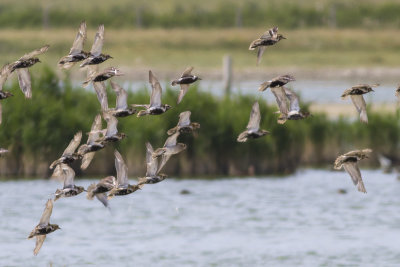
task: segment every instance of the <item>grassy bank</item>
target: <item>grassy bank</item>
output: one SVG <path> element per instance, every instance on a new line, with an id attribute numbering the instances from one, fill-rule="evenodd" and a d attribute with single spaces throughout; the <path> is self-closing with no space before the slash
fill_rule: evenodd
<path id="1" fill-rule="evenodd" d="M 164 92 L 163 101 L 175 107 L 163 115 L 138 118 L 134 116 L 120 119 L 119 129 L 129 136 L 116 146 L 126 157 L 131 175 L 143 175 L 145 171 L 144 157 L 145 149 L 144 143 L 149 140 L 155 147 L 162 146 L 167 136 L 165 132 L 177 123 L 179 113 L 186 110 L 192 110 L 192 120 L 201 123 L 201 128 L 197 136 L 183 136 L 180 140 L 188 145 L 188 150 L 171 160 L 165 170 L 170 176 L 235 175 L 283 173 L 293 172 L 297 167 L 306 165 L 321 166 L 330 165 L 338 154 L 354 148 L 371 147 L 377 153 L 385 153 L 396 155 L 399 142 L 399 114 L 383 114 L 371 112 L 369 116 L 371 122 L 367 125 L 342 119 L 331 121 L 324 114 L 318 113 L 305 121 L 290 121 L 280 126 L 276 122 L 276 106 L 266 106 L 264 99 L 259 99 L 262 117 L 261 127 L 270 131 L 271 135 L 261 139 L 242 144 L 236 142 L 236 137 L 246 126 L 254 97 L 233 94 L 230 98 L 218 98 L 208 93 L 198 91 L 194 86 L 189 92 L 179 106 L 175 105 L 178 90 L 169 88 Z M 60 155 L 76 131 L 88 132 L 94 117 L 99 110 L 99 105 L 93 91 L 73 86 L 67 82 L 61 83 L 50 69 L 45 68 L 40 77 L 33 77 L 33 100 L 25 100 L 17 85 L 13 84 L 10 89 L 16 96 L 3 101 L 3 122 L 0 128 L 0 143 L 2 147 L 8 147 L 11 151 L 5 158 L 0 159 L 0 170 L 3 175 L 21 175 L 44 176 L 49 175 L 48 165 Z M 99 152 L 84 175 L 104 175 L 114 173 L 113 146 Z M 129 94 L 129 103 L 148 103 L 150 89 L 144 88 L 141 91 Z M 113 93 L 109 92 L 109 100 L 111 107 L 114 102 Z M 374 157 L 370 163 L 377 163 Z"/>
<path id="2" fill-rule="evenodd" d="M 106 25 L 104 52 L 112 55 L 115 59 L 109 60 L 106 64 L 118 66 L 128 69 L 140 69 L 156 68 L 164 70 L 175 68 L 181 69 L 188 65 L 194 65 L 198 69 L 206 70 L 220 68 L 223 55 L 230 54 L 233 58 L 235 68 L 259 70 L 292 67 L 301 69 L 305 68 L 316 69 L 326 68 L 383 67 L 396 68 L 400 59 L 400 37 L 396 30 L 366 30 L 358 29 L 346 30 L 312 29 L 291 30 L 281 27 L 281 31 L 288 39 L 282 41 L 275 46 L 267 49 L 260 66 L 256 68 L 256 52 L 247 50 L 249 43 L 260 35 L 267 28 L 235 29 L 158 29 L 144 30 L 112 29 Z M 19 59 L 23 54 L 47 43 L 51 45 L 49 51 L 41 57 L 43 62 L 55 68 L 58 60 L 68 52 L 76 33 L 77 21 L 72 28 L 64 29 L 38 30 L 27 29 L 19 30 L 0 30 L 1 39 L 0 44 L 1 63 Z M 95 34 L 95 30 L 89 30 L 86 50 L 90 50 Z"/>

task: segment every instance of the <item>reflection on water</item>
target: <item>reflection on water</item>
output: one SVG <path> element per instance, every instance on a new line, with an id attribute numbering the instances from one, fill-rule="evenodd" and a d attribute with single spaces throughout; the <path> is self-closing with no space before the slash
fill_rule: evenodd
<path id="1" fill-rule="evenodd" d="M 400 261 L 399 241 L 400 237 L 400 183 L 395 176 L 374 171 L 362 170 L 368 194 L 358 193 L 346 173 L 315 170 L 306 170 L 285 178 L 261 178 L 206 180 L 180 180 L 168 179 L 156 185 L 147 185 L 140 191 L 126 197 L 116 197 L 111 200 L 111 212 L 104 208 L 98 201 L 87 201 L 84 194 L 68 199 L 61 199 L 55 203 L 51 222 L 59 224 L 62 229 L 49 235 L 37 257 L 33 256 L 34 241 L 25 239 L 39 220 L 46 201 L 60 184 L 49 181 L 14 181 L 0 182 L 0 209 L 2 218 L 0 222 L 0 266 L 44 266 L 50 262 L 57 266 L 85 266 L 181 266 L 332 266 L 343 265 L 366 266 L 396 266 Z M 77 184 L 87 186 L 93 181 L 78 179 Z M 179 194 L 184 189 L 190 190 L 191 194 Z M 348 194 L 339 194 L 338 189 L 345 189 Z"/>

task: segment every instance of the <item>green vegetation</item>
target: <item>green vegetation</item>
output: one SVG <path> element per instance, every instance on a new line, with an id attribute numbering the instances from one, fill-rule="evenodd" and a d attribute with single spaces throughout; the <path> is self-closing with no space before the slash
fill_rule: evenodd
<path id="1" fill-rule="evenodd" d="M 15 1 L 5 0 L 0 4 L 0 27 L 24 28 L 29 27 L 70 27 L 72 22 L 77 23 L 84 18 L 92 25 L 104 23 L 109 27 L 136 27 L 140 28 L 157 27 L 167 28 L 182 27 L 256 27 L 279 24 L 280 27 L 288 28 L 319 27 L 323 26 L 345 28 L 362 27 L 366 28 L 387 26 L 398 27 L 400 23 L 398 15 L 400 11 L 400 4 L 398 0 L 386 1 L 369 1 L 323 0 L 301 1 L 288 0 L 258 1 L 254 0 L 248 1 L 231 0 L 217 1 L 206 0 L 199 2 L 194 0 L 140 1 L 121 0 L 111 1 L 100 0 L 94 1 L 69 0 L 67 5 L 66 1 L 56 0 L 47 1 L 19 0 Z"/>
<path id="2" fill-rule="evenodd" d="M 181 136 L 179 141 L 188 144 L 188 150 L 172 158 L 164 171 L 171 176 L 227 175 L 246 175 L 253 172 L 259 174 L 292 172 L 301 165 L 330 165 L 338 154 L 354 148 L 370 147 L 377 153 L 382 152 L 394 155 L 400 142 L 399 135 L 400 127 L 398 123 L 400 114 L 369 114 L 369 125 L 349 121 L 343 118 L 335 121 L 328 120 L 324 114 L 316 114 L 304 121 L 289 121 L 283 125 L 276 124 L 277 115 L 275 106 L 266 106 L 265 100 L 243 95 L 233 95 L 229 97 L 219 98 L 208 93 L 202 92 L 193 87 L 189 91 L 179 106 L 175 106 L 178 90 L 169 88 L 164 91 L 163 102 L 170 104 L 174 107 L 163 115 L 138 118 L 134 116 L 119 119 L 119 129 L 129 136 L 116 146 L 127 160 L 131 175 L 144 175 L 145 142 L 150 141 L 154 147 L 162 146 L 167 137 L 166 131 L 176 125 L 179 113 L 189 109 L 192 113 L 192 120 L 201 123 L 201 128 L 195 136 Z M 82 130 L 84 134 L 89 131 L 92 121 L 100 107 L 96 97 L 92 90 L 73 86 L 66 80 L 61 82 L 50 69 L 45 66 L 41 76 L 33 78 L 33 99 L 25 100 L 16 83 L 5 89 L 13 92 L 15 96 L 2 101 L 3 109 L 3 121 L 0 131 L 0 147 L 9 148 L 11 152 L 0 160 L 2 174 L 15 175 L 19 177 L 23 175 L 49 175 L 48 165 L 60 155 L 76 132 Z M 259 100 L 262 116 L 261 127 L 272 132 L 268 136 L 242 144 L 236 142 L 237 135 L 246 128 L 252 103 Z M 114 173 L 113 147 L 98 152 L 89 168 L 84 175 L 104 175 Z M 129 103 L 148 103 L 150 89 L 144 88 L 136 92 L 129 92 Z M 109 95 L 110 107 L 115 103 L 114 95 L 110 90 Z"/>

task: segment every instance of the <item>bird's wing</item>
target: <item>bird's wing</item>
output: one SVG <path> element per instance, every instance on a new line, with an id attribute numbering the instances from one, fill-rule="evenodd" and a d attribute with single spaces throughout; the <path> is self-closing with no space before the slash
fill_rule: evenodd
<path id="1" fill-rule="evenodd" d="M 128 170 L 127 166 L 124 161 L 120 153 L 116 150 L 115 151 L 115 166 L 117 174 L 117 184 L 120 186 L 127 186 L 128 184 Z"/>
<path id="2" fill-rule="evenodd" d="M 185 111 L 180 113 L 179 118 L 178 126 L 182 127 L 187 126 L 189 126 L 191 122 L 190 120 L 191 112 L 189 111 Z"/>
<path id="3" fill-rule="evenodd" d="M 2 122 L 2 105 L 0 102 L 0 125 Z"/>
<path id="4" fill-rule="evenodd" d="M 257 64 L 258 66 L 261 61 L 261 58 L 266 48 L 265 46 L 260 46 L 258 47 L 257 56 Z"/>
<path id="5" fill-rule="evenodd" d="M 159 82 L 152 72 L 153 71 L 149 71 L 149 83 L 151 84 L 152 88 L 152 92 L 150 100 L 150 107 L 157 107 L 161 106 L 161 100 L 162 90 L 161 86 Z"/>
<path id="6" fill-rule="evenodd" d="M 36 237 L 36 244 L 33 252 L 35 257 L 39 252 L 46 238 L 46 235 L 39 235 L 37 236 Z"/>
<path id="7" fill-rule="evenodd" d="M 100 180 L 99 184 L 103 184 L 108 187 L 114 187 L 117 182 L 115 177 L 113 176 L 108 176 Z"/>
<path id="8" fill-rule="evenodd" d="M 0 91 L 1 91 L 4 84 L 10 74 L 12 69 L 11 64 L 5 64 L 0 71 Z"/>
<path id="9" fill-rule="evenodd" d="M 358 191 L 366 193 L 366 190 L 364 186 L 360 171 L 356 162 L 347 162 L 343 164 L 344 169 L 348 172 L 351 177 L 354 184 L 354 185 L 358 185 L 357 186 Z"/>
<path id="10" fill-rule="evenodd" d="M 100 133 L 100 131 L 102 128 L 102 123 L 101 116 L 99 113 L 95 118 L 92 124 L 91 129 L 91 130 L 88 137 L 87 144 L 92 144 L 97 140 L 99 139 L 101 131 Z"/>
<path id="11" fill-rule="evenodd" d="M 98 193 L 100 194 L 95 194 L 96 198 L 106 207 L 108 207 L 108 203 L 107 194 L 105 193 Z"/>
<path id="12" fill-rule="evenodd" d="M 49 45 L 46 45 L 42 47 L 31 52 L 26 54 L 19 59 L 20 60 L 26 60 L 32 58 L 41 54 L 47 51 L 49 47 Z"/>
<path id="13" fill-rule="evenodd" d="M 259 130 L 259 128 L 261 117 L 259 106 L 259 104 L 257 101 L 253 104 L 252 109 L 250 115 L 249 121 L 247 127 L 248 130 L 252 130 L 255 131 Z"/>
<path id="14" fill-rule="evenodd" d="M 191 75 L 191 73 L 194 68 L 194 67 L 191 66 L 191 67 L 186 68 L 182 74 L 181 76 L 182 78 L 185 77 L 190 77 Z"/>
<path id="15" fill-rule="evenodd" d="M 368 123 L 368 119 L 367 115 L 366 104 L 364 99 L 362 95 L 351 95 L 351 98 L 354 105 L 359 113 L 360 118 L 361 122 Z"/>
<path id="16" fill-rule="evenodd" d="M 260 39 L 265 39 L 273 37 L 276 38 L 277 36 L 278 31 L 278 27 L 274 27 L 264 32 L 260 37 Z"/>
<path id="17" fill-rule="evenodd" d="M 70 142 L 66 149 L 64 151 L 62 155 L 64 156 L 67 155 L 72 155 L 75 151 L 76 149 L 79 145 L 81 141 L 82 136 L 82 132 L 80 130 L 79 132 L 75 134 L 73 138 Z"/>
<path id="18" fill-rule="evenodd" d="M 112 87 L 112 88 L 115 92 L 117 97 L 116 98 L 116 109 L 119 110 L 126 110 L 128 106 L 127 103 L 128 94 L 127 93 L 122 87 L 112 81 L 110 82 Z"/>
<path id="19" fill-rule="evenodd" d="M 51 179 L 56 179 L 54 180 L 62 181 L 64 180 L 64 176 L 62 168 L 62 164 L 57 164 L 55 168 L 51 177 Z"/>
<path id="20" fill-rule="evenodd" d="M 177 139 L 180 134 L 180 132 L 178 131 L 169 137 L 167 139 L 164 145 L 164 147 L 166 147 L 175 146 L 177 142 Z"/>
<path id="21" fill-rule="evenodd" d="M 21 90 L 24 94 L 26 98 L 31 98 L 32 96 L 31 81 L 31 77 L 28 68 L 20 68 L 16 70 L 18 78 L 19 85 Z"/>
<path id="22" fill-rule="evenodd" d="M 153 158 L 152 155 L 154 151 L 153 147 L 152 146 L 148 141 L 146 144 L 146 167 L 147 165 L 146 176 L 148 177 L 155 176 L 157 172 L 158 164 L 158 160 L 157 158 Z"/>
<path id="23" fill-rule="evenodd" d="M 42 226 L 47 226 L 49 223 L 50 217 L 52 213 L 53 205 L 53 201 L 54 200 L 50 199 L 46 202 L 46 206 L 44 210 L 41 218 L 39 222 L 39 225 Z"/>
<path id="24" fill-rule="evenodd" d="M 295 111 L 299 112 L 300 110 L 299 101 L 298 97 L 291 89 L 284 87 L 283 87 L 287 98 L 289 99 L 290 105 L 290 111 Z"/>
<path id="25" fill-rule="evenodd" d="M 116 135 L 118 132 L 117 126 L 118 122 L 117 118 L 116 118 L 110 114 L 106 113 L 104 113 L 103 116 L 107 123 L 107 130 L 105 135 L 109 137 L 112 136 Z"/>
<path id="26" fill-rule="evenodd" d="M 101 26 L 100 24 L 97 32 L 95 36 L 95 39 L 90 52 L 91 54 L 92 55 L 96 57 L 100 55 L 101 54 L 104 41 L 104 25 L 102 24 Z"/>
<path id="27" fill-rule="evenodd" d="M 189 86 L 188 84 L 180 84 L 180 88 L 181 87 L 177 102 L 178 105 L 182 100 L 185 94 L 187 93 Z"/>
<path id="28" fill-rule="evenodd" d="M 84 20 L 80 25 L 79 30 L 74 41 L 69 54 L 72 55 L 79 54 L 83 50 L 83 46 L 86 39 L 86 23 Z"/>
<path id="29" fill-rule="evenodd" d="M 90 164 L 95 154 L 95 152 L 90 152 L 85 154 L 84 154 L 82 159 L 81 162 L 81 166 L 80 166 L 82 170 L 86 170 Z"/>
<path id="30" fill-rule="evenodd" d="M 63 164 L 62 168 L 64 175 L 64 187 L 62 188 L 73 188 L 74 186 L 74 181 L 75 173 L 73 169 L 66 164 Z"/>
<path id="31" fill-rule="evenodd" d="M 160 164 L 159 165 L 159 169 L 158 167 L 157 173 L 159 173 L 165 165 L 172 155 L 170 154 L 163 154 L 161 160 Z"/>
<path id="32" fill-rule="evenodd" d="M 104 82 L 94 82 L 93 85 L 94 89 L 95 89 L 98 100 L 100 102 L 102 111 L 106 111 L 109 109 L 108 106 L 108 99 L 106 89 Z"/>
<path id="33" fill-rule="evenodd" d="M 288 111 L 286 95 L 284 89 L 281 87 L 273 87 L 275 88 L 271 88 L 271 90 L 275 97 L 277 102 L 278 107 L 282 116 L 287 116 Z"/>

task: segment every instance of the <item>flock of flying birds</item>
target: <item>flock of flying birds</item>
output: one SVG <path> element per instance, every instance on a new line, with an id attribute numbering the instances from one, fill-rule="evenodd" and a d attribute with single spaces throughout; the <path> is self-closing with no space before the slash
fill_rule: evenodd
<path id="1" fill-rule="evenodd" d="M 98 65 L 113 57 L 102 53 L 104 38 L 104 25 L 99 26 L 90 52 L 84 51 L 84 43 L 86 39 L 86 23 L 82 22 L 69 54 L 61 58 L 58 63 L 60 69 L 70 69 L 78 62 L 82 62 L 79 68 L 87 70 L 87 79 L 81 85 L 85 87 L 92 84 L 100 104 L 102 112 L 96 116 L 90 130 L 86 144 L 81 144 L 82 132 L 76 133 L 59 159 L 55 160 L 50 166 L 54 171 L 52 176 L 64 181 L 63 189 L 56 189 L 54 200 L 49 199 L 39 223 L 30 234 L 28 238 L 36 237 L 36 244 L 33 255 L 37 255 L 45 239 L 46 235 L 60 228 L 57 224 L 50 224 L 50 218 L 53 207 L 53 202 L 61 198 L 75 196 L 86 191 L 89 201 L 96 197 L 104 206 L 108 208 L 108 201 L 115 196 L 121 196 L 130 194 L 142 188 L 146 184 L 154 184 L 162 181 L 168 176 L 160 172 L 172 155 L 178 154 L 186 149 L 186 145 L 177 141 L 180 134 L 191 133 L 200 127 L 200 123 L 190 122 L 191 111 L 180 112 L 178 125 L 167 131 L 168 137 L 163 147 L 155 150 L 149 142 L 146 143 L 146 158 L 147 170 L 145 176 L 138 178 L 137 184 L 129 184 L 127 167 L 121 154 L 115 149 L 115 158 L 116 178 L 112 176 L 105 177 L 97 183 L 93 183 L 86 190 L 82 187 L 74 184 L 75 171 L 68 164 L 81 159 L 81 169 L 85 170 L 90 164 L 96 152 L 102 149 L 111 143 L 120 141 L 127 136 L 117 130 L 118 118 L 130 116 L 137 113 L 137 117 L 149 115 L 159 115 L 168 111 L 172 107 L 161 102 L 162 89 L 160 84 L 153 72 L 149 70 L 149 81 L 152 91 L 149 104 L 132 104 L 128 107 L 127 98 L 128 94 L 121 86 L 110 80 L 110 84 L 116 95 L 116 103 L 115 108 L 109 108 L 108 103 L 105 81 L 115 76 L 124 75 L 121 71 L 113 66 L 100 71 Z M 275 96 L 279 111 L 278 123 L 283 124 L 288 120 L 300 120 L 309 117 L 310 113 L 301 111 L 298 96 L 290 89 L 284 86 L 295 79 L 292 75 L 282 75 L 263 83 L 259 88 L 261 92 L 269 88 Z M 14 95 L 2 89 L 5 82 L 12 73 L 16 71 L 20 87 L 26 98 L 32 98 L 31 80 L 28 68 L 41 61 L 36 57 L 47 51 L 49 44 L 25 55 L 15 62 L 7 64 L 0 70 L 0 101 Z M 366 192 L 357 163 L 358 161 L 368 157 L 371 149 L 364 149 L 349 152 L 338 157 L 333 165 L 335 169 L 344 168 L 350 175 L 358 190 L 362 192 Z M 268 135 L 269 132 L 260 128 L 261 116 L 258 101 L 253 104 L 247 128 L 237 138 L 238 143 Z M 359 84 L 344 91 L 342 98 L 350 96 L 360 116 L 361 122 L 368 123 L 365 100 L 363 94 L 373 91 L 372 87 L 376 85 Z M 258 66 L 265 48 L 274 45 L 286 37 L 278 33 L 278 28 L 274 27 L 250 44 L 249 50 L 258 49 L 257 60 Z M 181 77 L 171 82 L 171 86 L 180 85 L 180 92 L 177 102 L 179 104 L 188 90 L 189 85 L 201 79 L 197 76 L 192 74 L 193 67 L 189 67 L 182 73 Z M 106 121 L 107 125 L 106 129 L 102 129 L 102 118 Z M 0 149 L 0 155 L 9 152 L 5 149 Z M 0 103 L 0 124 L 1 122 L 1 101 Z M 138 113 L 136 108 L 143 108 Z M 396 92 L 400 95 L 400 87 Z"/>

